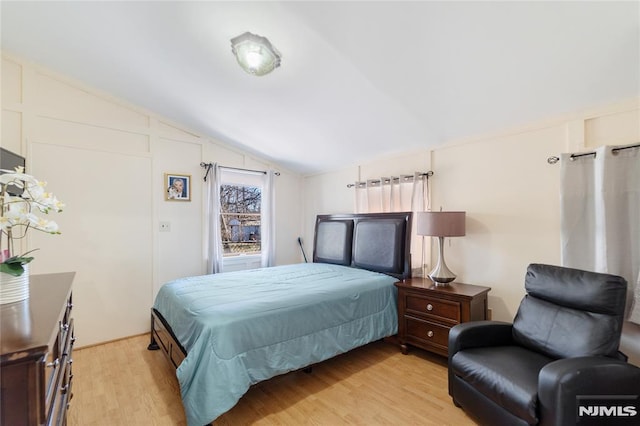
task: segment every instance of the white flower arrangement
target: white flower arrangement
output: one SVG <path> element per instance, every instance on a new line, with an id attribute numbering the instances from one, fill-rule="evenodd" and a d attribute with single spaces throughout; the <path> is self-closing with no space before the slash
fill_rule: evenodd
<path id="1" fill-rule="evenodd" d="M 39 181 L 31 175 L 25 174 L 23 167 L 16 167 L 15 171 L 1 170 L 4 174 L 0 174 L 0 271 L 15 276 L 23 275 L 25 265 L 35 258 L 28 256 L 33 250 L 17 256 L 14 251 L 14 240 L 24 238 L 30 228 L 50 234 L 60 234 L 58 226 L 55 222 L 37 216 L 37 212 L 47 214 L 52 211 L 61 212 L 64 205 L 52 194 L 45 191 L 46 182 Z M 18 196 L 9 194 L 9 186 L 22 190 L 22 194 Z"/>

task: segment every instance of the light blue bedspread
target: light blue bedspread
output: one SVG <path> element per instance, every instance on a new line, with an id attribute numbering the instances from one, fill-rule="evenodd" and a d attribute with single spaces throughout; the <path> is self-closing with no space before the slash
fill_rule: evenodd
<path id="1" fill-rule="evenodd" d="M 252 384 L 322 361 L 397 332 L 396 279 L 387 275 L 330 264 L 307 263 L 186 278 L 167 283 L 159 291 L 154 306 L 168 322 L 188 354 L 177 370 L 188 426 L 201 426 L 209 423 L 233 407 Z"/>

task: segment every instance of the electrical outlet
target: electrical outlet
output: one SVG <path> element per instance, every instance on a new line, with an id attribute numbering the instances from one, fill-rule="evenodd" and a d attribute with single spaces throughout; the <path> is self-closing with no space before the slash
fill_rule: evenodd
<path id="1" fill-rule="evenodd" d="M 170 232 L 171 229 L 170 222 L 160 222 L 159 225 L 159 231 L 162 232 Z"/>

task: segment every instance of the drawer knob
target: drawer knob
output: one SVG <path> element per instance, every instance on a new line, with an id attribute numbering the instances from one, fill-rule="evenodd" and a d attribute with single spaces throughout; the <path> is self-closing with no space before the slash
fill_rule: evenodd
<path id="1" fill-rule="evenodd" d="M 428 312 L 429 311 L 432 311 L 433 309 L 433 305 L 429 303 L 426 308 Z"/>
<path id="2" fill-rule="evenodd" d="M 429 338 L 433 337 L 434 334 L 433 331 L 429 330 L 427 334 L 427 335 Z"/>

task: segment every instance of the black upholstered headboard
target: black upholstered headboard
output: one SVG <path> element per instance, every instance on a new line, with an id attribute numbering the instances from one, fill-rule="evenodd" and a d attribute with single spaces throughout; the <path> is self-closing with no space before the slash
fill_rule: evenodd
<path id="1" fill-rule="evenodd" d="M 394 213 L 350 214 L 336 215 L 318 215 L 316 221 L 314 243 L 313 262 L 320 263 L 330 263 L 370 270 L 387 274 L 401 279 L 411 276 L 411 257 L 410 248 L 412 213 L 408 212 Z"/>

